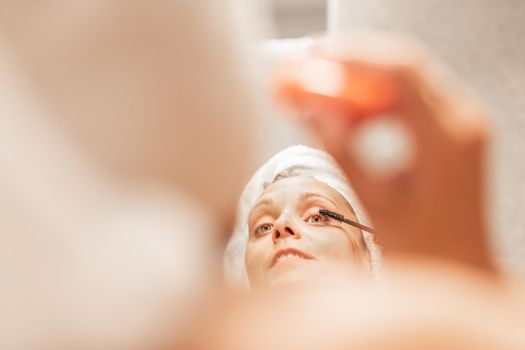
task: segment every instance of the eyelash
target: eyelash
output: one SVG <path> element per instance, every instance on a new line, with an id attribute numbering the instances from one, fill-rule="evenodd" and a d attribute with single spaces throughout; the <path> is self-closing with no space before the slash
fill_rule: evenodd
<path id="1" fill-rule="evenodd" d="M 257 226 L 254 231 L 254 236 L 256 237 L 260 237 L 267 234 L 271 232 L 273 228 L 273 224 L 268 223 L 264 223 Z M 267 224 L 269 226 L 269 230 L 268 230 L 264 232 L 260 232 L 260 229 Z"/>
<path id="2" fill-rule="evenodd" d="M 306 222 L 310 224 L 318 225 L 322 224 L 326 224 L 330 219 L 318 213 L 319 209 L 320 208 L 314 208 L 316 209 L 310 211 L 307 215 L 308 215 L 305 221 Z M 261 237 L 272 232 L 273 226 L 273 224 L 268 223 L 264 223 L 257 226 L 254 231 L 254 236 L 257 237 Z M 314 217 L 318 217 L 321 218 L 322 222 L 315 223 L 309 222 L 309 220 Z M 263 232 L 260 231 L 262 227 L 266 226 L 267 225 L 269 226 L 268 230 L 267 230 Z"/>
<path id="3" fill-rule="evenodd" d="M 305 222 L 316 225 L 322 224 L 326 224 L 327 223 L 329 219 L 326 217 L 318 213 L 318 209 L 317 208 L 316 212 L 310 213 L 306 219 Z M 321 221 L 316 223 L 310 222 L 309 219 L 316 217 L 317 217 L 321 219 Z"/>

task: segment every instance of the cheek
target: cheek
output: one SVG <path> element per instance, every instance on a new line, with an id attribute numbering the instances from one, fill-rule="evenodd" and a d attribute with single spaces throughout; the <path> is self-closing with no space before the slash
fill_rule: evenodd
<path id="1" fill-rule="evenodd" d="M 271 253 L 271 246 L 264 241 L 252 241 L 248 243 L 245 259 L 246 269 L 250 280 L 262 278 L 263 273 L 268 260 L 268 257 Z"/>
<path id="2" fill-rule="evenodd" d="M 317 257 L 321 260 L 328 261 L 344 261 L 352 259 L 354 256 L 354 251 L 352 248 L 352 244 L 349 238 L 345 232 L 337 230 L 330 232 L 325 232 L 322 234 L 313 235 L 311 240 L 313 248 L 315 249 Z"/>

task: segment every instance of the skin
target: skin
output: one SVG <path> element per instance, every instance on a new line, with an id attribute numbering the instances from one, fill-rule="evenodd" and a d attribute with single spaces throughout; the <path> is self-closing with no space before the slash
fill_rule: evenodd
<path id="1" fill-rule="evenodd" d="M 380 176 L 369 171 L 361 163 L 353 143 L 362 126 L 353 120 L 365 120 L 371 116 L 349 109 L 335 113 L 328 110 L 323 106 L 304 106 L 302 111 L 314 134 L 337 161 L 349 179 L 379 232 L 385 260 L 432 258 L 443 259 L 465 264 L 490 273 L 499 273 L 492 256 L 486 219 L 486 155 L 490 137 L 485 110 L 479 101 L 441 68 L 440 64 L 415 43 L 379 36 L 367 41 L 377 44 L 372 48 L 362 42 L 356 42 L 360 56 L 358 61 L 396 82 L 399 98 L 397 105 L 387 114 L 402 123 L 412 138 L 415 150 L 413 160 L 407 168 L 390 176 Z"/>
<path id="2" fill-rule="evenodd" d="M 354 211 L 345 199 L 338 192 L 327 185 L 311 177 L 292 177 L 279 180 L 267 187 L 255 204 L 249 218 L 249 239 L 246 255 L 246 266 L 252 287 L 265 286 L 304 280 L 323 272 L 337 270 L 346 272 L 362 270 L 368 260 L 368 255 L 360 230 L 353 227 L 322 216 L 318 212 L 322 208 L 338 212 L 350 219 L 357 220 Z M 287 249 L 295 249 L 297 254 L 302 255 L 276 262 L 276 254 Z"/>
<path id="3" fill-rule="evenodd" d="M 398 80 L 400 96 L 398 108 L 391 116 L 402 118 L 414 138 L 416 153 L 412 164 L 402 172 L 387 178 L 365 172 L 352 150 L 352 139 L 359 127 L 349 122 L 351 115 L 331 115 L 324 109 L 312 112 L 312 106 L 305 106 L 304 115 L 325 147 L 339 162 L 366 208 L 380 236 L 384 260 L 381 282 L 387 288 L 376 288 L 357 283 L 338 280 L 305 288 L 281 288 L 279 292 L 248 294 L 246 299 L 236 310 L 228 305 L 227 314 L 231 319 L 212 320 L 209 327 L 217 336 L 203 336 L 199 326 L 198 338 L 208 341 L 206 349 L 284 349 L 364 349 L 425 349 L 432 350 L 472 348 L 479 349 L 525 349 L 523 333 L 525 301 L 522 285 L 514 285 L 498 271 L 492 260 L 485 219 L 484 160 L 490 138 L 483 120 L 484 111 L 477 108 L 472 96 L 461 94 L 436 79 L 433 60 L 422 56 L 402 66 L 395 62 L 393 49 L 402 44 L 389 38 L 389 45 L 376 45 L 383 53 L 369 51 L 369 43 L 379 43 L 382 37 L 373 38 L 366 41 L 358 40 L 353 47 L 366 63 Z M 410 56 L 418 53 L 403 49 L 402 53 Z M 382 58 L 384 62 L 377 66 L 377 58 Z"/>

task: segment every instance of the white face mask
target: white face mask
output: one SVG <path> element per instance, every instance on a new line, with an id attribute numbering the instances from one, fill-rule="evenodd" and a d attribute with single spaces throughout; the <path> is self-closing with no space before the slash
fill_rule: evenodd
<path id="1" fill-rule="evenodd" d="M 256 203 L 249 217 L 249 237 L 246 255 L 247 270 L 252 286 L 265 285 L 307 279 L 328 267 L 344 267 L 354 270 L 356 266 L 363 267 L 368 256 L 366 247 L 360 230 L 319 214 L 319 209 L 337 210 L 356 220 L 353 210 L 339 193 L 325 184 L 310 177 L 292 177 L 279 180 L 268 187 Z"/>

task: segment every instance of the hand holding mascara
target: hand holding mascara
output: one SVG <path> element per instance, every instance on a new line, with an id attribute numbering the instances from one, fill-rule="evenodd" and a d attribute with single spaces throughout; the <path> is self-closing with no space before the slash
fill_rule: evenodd
<path id="1" fill-rule="evenodd" d="M 399 254 L 417 256 L 434 256 L 461 262 L 489 271 L 495 270 L 489 243 L 486 219 L 485 184 L 485 160 L 490 139 L 489 126 L 485 119 L 487 113 L 482 103 L 437 60 L 422 47 L 405 45 L 402 41 L 392 40 L 390 44 L 382 46 L 383 55 L 372 55 L 368 43 L 359 43 L 353 46 L 355 53 L 369 52 L 370 58 L 362 57 L 372 66 L 377 63 L 379 71 L 385 72 L 385 66 L 397 83 L 398 102 L 392 119 L 399 120 L 407 130 L 414 151 L 407 166 L 387 176 L 369 171 L 360 157 L 362 153 L 356 151 L 356 141 L 364 125 L 357 127 L 349 126 L 348 121 L 333 114 L 333 118 L 327 118 L 328 110 L 321 113 L 310 113 L 309 125 L 324 147 L 337 161 L 372 219 L 377 230 L 382 233 L 382 246 L 387 254 Z M 397 59 L 396 51 L 403 51 L 404 60 Z"/>

